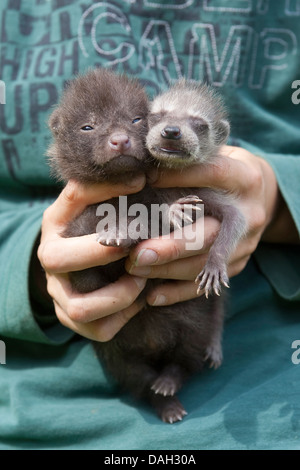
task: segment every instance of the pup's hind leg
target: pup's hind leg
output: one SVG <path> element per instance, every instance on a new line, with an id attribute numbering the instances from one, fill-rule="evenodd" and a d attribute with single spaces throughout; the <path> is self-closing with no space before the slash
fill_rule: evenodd
<path id="1" fill-rule="evenodd" d="M 158 374 L 153 368 L 143 361 L 135 360 L 136 361 L 127 362 L 123 369 L 122 377 L 119 376 L 120 381 L 132 394 L 138 398 L 147 398 L 161 419 L 167 423 L 173 423 L 182 419 L 187 413 L 178 399 L 175 395 L 171 395 L 172 391 L 176 392 L 182 385 L 183 377 L 180 371 L 176 371 L 176 366 L 166 367 L 162 373 Z M 161 385 L 163 393 L 159 392 L 155 393 L 152 388 L 155 383 L 158 388 L 159 381 Z M 168 395 L 164 396 L 165 392 L 171 393 Z"/>
<path id="2" fill-rule="evenodd" d="M 173 423 L 177 421 L 181 421 L 187 413 L 178 399 L 175 394 L 181 387 L 187 375 L 186 371 L 178 364 L 168 364 L 162 371 L 153 383 L 151 387 L 152 395 L 150 398 L 151 403 L 162 420 L 167 423 Z"/>
<path id="3" fill-rule="evenodd" d="M 155 394 L 159 394 L 165 396 L 173 396 L 182 386 L 184 381 L 187 374 L 182 368 L 182 367 L 177 364 L 168 364 L 162 371 L 151 386 L 151 389 Z"/>
<path id="4" fill-rule="evenodd" d="M 182 420 L 187 413 L 180 402 L 176 396 L 165 396 L 158 394 L 153 394 L 150 400 L 152 404 L 157 413 L 162 420 L 167 423 L 173 423 Z"/>

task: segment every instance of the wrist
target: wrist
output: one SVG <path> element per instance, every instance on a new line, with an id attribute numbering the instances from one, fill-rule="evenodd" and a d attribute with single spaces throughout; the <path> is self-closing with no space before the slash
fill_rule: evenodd
<path id="1" fill-rule="evenodd" d="M 290 244 L 299 243 L 299 234 L 290 212 L 281 194 L 279 192 L 279 201 L 275 216 L 271 222 L 267 227 L 263 233 L 261 240 L 265 242 L 274 243 L 286 243 Z"/>
<path id="2" fill-rule="evenodd" d="M 261 238 L 262 241 L 272 243 L 299 243 L 299 235 L 292 217 L 278 186 L 275 174 L 270 164 L 265 160 L 261 159 L 261 165 L 264 177 L 266 208 L 266 225 Z"/>

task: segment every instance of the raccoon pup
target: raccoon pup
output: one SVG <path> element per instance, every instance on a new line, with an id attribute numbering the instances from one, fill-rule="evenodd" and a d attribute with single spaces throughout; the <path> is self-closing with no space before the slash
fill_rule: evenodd
<path id="1" fill-rule="evenodd" d="M 119 76 L 106 70 L 97 69 L 75 79 L 65 91 L 60 104 L 52 114 L 49 121 L 55 141 L 50 149 L 51 162 L 56 174 L 65 181 L 71 178 L 84 183 L 108 181 L 112 183 L 120 182 L 157 164 L 157 157 L 150 143 L 156 140 L 157 132 L 152 119 L 150 132 L 147 139 L 148 145 L 155 158 L 151 158 L 145 148 L 147 129 L 148 99 L 139 83 L 123 75 Z M 118 382 L 136 396 L 146 398 L 151 402 L 163 421 L 171 423 L 182 419 L 186 412 L 175 394 L 190 375 L 201 370 L 207 361 L 211 366 L 218 367 L 222 360 L 221 340 L 223 320 L 223 303 L 221 297 L 211 296 L 206 300 L 204 296 L 171 306 L 157 307 L 146 306 L 119 331 L 112 340 L 105 343 L 94 343 L 95 348 L 107 369 Z M 186 203 L 192 206 L 199 200 L 187 189 L 157 189 L 146 186 L 140 193 L 128 196 L 128 207 L 138 202 L 150 209 L 152 204 L 166 202 L 166 206 L 175 210 L 166 210 L 162 217 L 173 219 L 173 225 L 180 224 L 182 213 L 180 206 Z M 118 279 L 125 271 L 125 259 L 106 265 L 69 274 L 73 288 L 80 292 L 90 292 Z M 63 235 L 69 237 L 95 233 L 99 218 L 96 214 L 97 205 L 91 205 L 71 223 Z M 138 243 L 139 239 L 131 240 L 124 224 L 130 221 L 130 216 L 125 222 L 121 221 L 114 235 L 104 230 L 96 235 L 101 244 L 128 247 Z M 143 222 L 150 238 L 150 219 Z M 108 201 L 118 210 L 118 197 Z M 170 124 L 164 126 L 164 133 L 172 132 L 175 138 L 176 131 L 165 128 Z M 166 154 L 172 157 L 167 147 L 159 144 L 157 149 L 166 148 Z M 218 146 L 225 138 L 225 131 L 222 140 L 220 128 Z M 214 107 L 216 101 L 212 99 L 207 107 Z M 201 128 L 197 135 L 200 142 L 203 133 Z M 179 111 L 174 108 L 174 118 Z M 187 108 L 186 117 L 192 112 Z"/>
<path id="2" fill-rule="evenodd" d="M 220 146 L 225 143 L 228 137 L 230 128 L 225 111 L 219 96 L 207 85 L 183 79 L 179 81 L 166 92 L 157 97 L 152 104 L 148 120 L 149 128 L 146 143 L 151 154 L 157 161 L 161 168 L 169 168 L 182 170 L 194 164 L 207 165 L 217 162 Z M 214 216 L 222 222 L 219 233 L 211 249 L 204 269 L 200 272 L 195 281 L 199 285 L 198 290 L 205 289 L 206 298 L 213 291 L 220 296 L 221 284 L 228 286 L 227 263 L 237 244 L 245 232 L 246 226 L 245 219 L 236 206 L 235 198 L 224 192 L 208 189 L 184 189 L 202 200 L 204 204 L 205 214 Z"/>

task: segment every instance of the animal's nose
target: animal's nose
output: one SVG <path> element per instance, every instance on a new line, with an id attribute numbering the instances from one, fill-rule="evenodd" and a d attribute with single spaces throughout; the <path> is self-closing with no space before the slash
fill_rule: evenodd
<path id="1" fill-rule="evenodd" d="M 129 137 L 125 134 L 115 134 L 111 135 L 108 143 L 112 150 L 120 152 L 124 152 L 124 151 L 129 149 L 131 145 L 131 143 Z"/>
<path id="2" fill-rule="evenodd" d="M 180 139 L 182 135 L 181 132 L 180 128 L 176 126 L 168 126 L 161 130 L 161 135 L 163 138 L 176 140 Z"/>

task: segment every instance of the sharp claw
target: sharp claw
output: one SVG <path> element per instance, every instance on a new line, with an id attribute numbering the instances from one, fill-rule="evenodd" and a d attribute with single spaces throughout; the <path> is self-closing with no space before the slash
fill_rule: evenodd
<path id="1" fill-rule="evenodd" d="M 220 296 L 220 292 L 218 288 L 217 289 L 215 286 L 214 291 L 217 296 Z"/>

